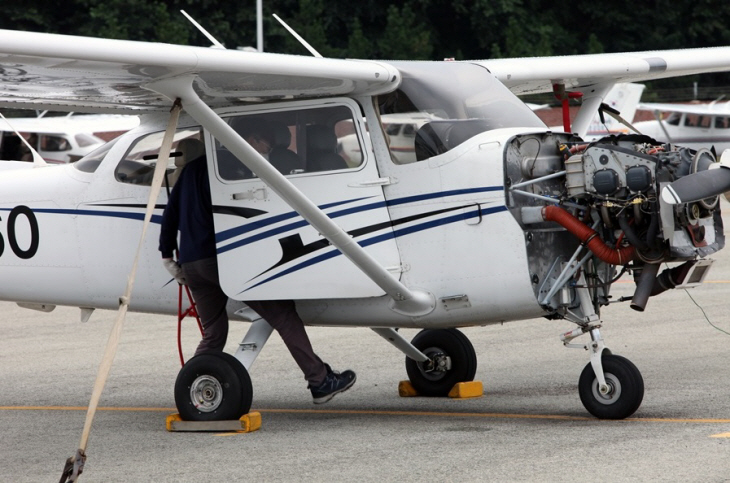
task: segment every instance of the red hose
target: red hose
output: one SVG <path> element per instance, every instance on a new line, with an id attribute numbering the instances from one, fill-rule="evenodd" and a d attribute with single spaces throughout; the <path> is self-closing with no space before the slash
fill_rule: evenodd
<path id="1" fill-rule="evenodd" d="M 189 315 L 195 317 L 202 337 L 204 336 L 204 332 L 200 318 L 194 301 L 188 285 L 184 286 L 190 305 L 184 312 L 182 308 L 183 286 L 184 285 L 178 284 L 179 288 L 178 297 L 178 317 L 177 340 L 178 350 L 181 366 L 184 366 L 185 362 L 183 355 L 181 338 L 182 320 Z"/>
<path id="2" fill-rule="evenodd" d="M 598 236 L 597 232 L 577 219 L 563 208 L 556 206 L 548 206 L 543 208 L 542 213 L 544 221 L 553 221 L 558 223 L 578 238 L 599 258 L 604 262 L 615 265 L 623 265 L 633 259 L 635 254 L 635 248 L 632 246 L 614 249 L 610 247 Z"/>

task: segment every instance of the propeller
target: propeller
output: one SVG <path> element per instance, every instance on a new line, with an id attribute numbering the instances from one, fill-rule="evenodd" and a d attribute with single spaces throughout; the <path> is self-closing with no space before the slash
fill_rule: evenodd
<path id="1" fill-rule="evenodd" d="M 719 163 L 713 163 L 706 169 L 690 174 L 678 179 L 665 187 L 662 191 L 661 196 L 664 201 L 671 205 L 697 201 L 717 196 L 730 190 L 730 150 L 726 150 L 723 154 Z"/>

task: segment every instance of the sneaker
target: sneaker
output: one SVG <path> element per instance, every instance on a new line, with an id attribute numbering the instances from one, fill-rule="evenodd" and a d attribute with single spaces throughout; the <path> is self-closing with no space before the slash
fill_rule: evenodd
<path id="1" fill-rule="evenodd" d="M 343 392 L 351 387 L 356 382 L 356 374 L 351 370 L 347 370 L 341 373 L 331 370 L 330 366 L 326 364 L 327 374 L 323 383 L 316 387 L 308 386 L 312 394 L 314 404 L 322 404 L 327 402 L 333 398 L 336 394 Z"/>

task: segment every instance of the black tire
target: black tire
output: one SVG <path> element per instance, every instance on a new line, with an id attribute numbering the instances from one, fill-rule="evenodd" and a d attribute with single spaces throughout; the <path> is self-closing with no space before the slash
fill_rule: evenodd
<path id="1" fill-rule="evenodd" d="M 176 379 L 174 391 L 176 405 L 181 418 L 188 421 L 202 421 L 235 420 L 248 413 L 250 409 L 252 400 L 252 385 L 249 374 L 240 362 L 230 354 L 220 352 L 202 354 L 192 358 L 183 366 Z"/>
<path id="2" fill-rule="evenodd" d="M 608 395 L 600 395 L 597 379 L 590 363 L 583 370 L 579 379 L 579 392 L 582 403 L 589 413 L 600 419 L 624 419 L 632 415 L 640 407 L 644 393 L 644 383 L 641 374 L 634 364 L 624 357 L 605 354 L 602 358 L 604 375 L 611 390 Z"/>
<path id="3" fill-rule="evenodd" d="M 406 357 L 406 369 L 410 382 L 419 395 L 435 397 L 446 397 L 455 384 L 473 380 L 477 369 L 477 359 L 475 351 L 469 339 L 461 332 L 455 329 L 426 329 L 418 333 L 412 340 L 412 344 L 430 358 L 442 353 L 451 358 L 451 369 L 446 371 L 427 371 L 426 364 Z"/>

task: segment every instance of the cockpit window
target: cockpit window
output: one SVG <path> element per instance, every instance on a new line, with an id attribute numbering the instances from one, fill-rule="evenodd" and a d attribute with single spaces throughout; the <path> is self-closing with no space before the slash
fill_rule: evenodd
<path id="1" fill-rule="evenodd" d="M 515 127 L 544 128 L 545 124 L 520 100 L 483 67 L 468 63 L 446 62 L 441 63 L 427 62 L 392 62 L 401 72 L 403 80 L 398 90 L 379 97 L 377 101 L 383 125 L 390 125 L 395 122 L 410 123 L 417 128 L 415 137 L 389 135 L 390 148 L 393 159 L 400 164 L 423 160 L 450 150 L 477 134 L 494 129 Z"/>
<path id="2" fill-rule="evenodd" d="M 120 138 L 117 138 L 107 143 L 88 154 L 72 165 L 81 172 L 94 173 L 98 167 L 110 150 Z"/>
<path id="3" fill-rule="evenodd" d="M 155 166 L 165 132 L 161 131 L 142 136 L 134 142 L 116 168 L 115 177 L 119 182 L 147 186 L 151 186 Z M 176 159 L 185 157 L 178 148 L 182 141 L 186 139 L 194 140 L 193 142 L 184 144 L 199 144 L 200 148 L 195 148 L 195 152 L 205 153 L 202 143 L 202 133 L 200 128 L 186 128 L 178 130 L 175 134 L 166 174 L 168 179 L 177 178 L 176 171 L 181 170 L 183 166 L 177 166 Z"/>

